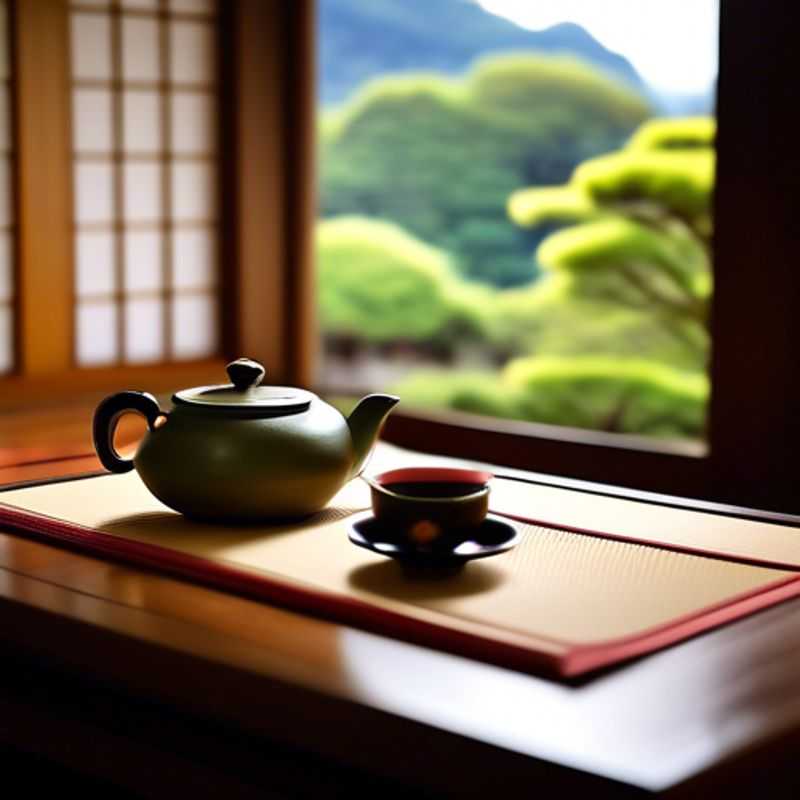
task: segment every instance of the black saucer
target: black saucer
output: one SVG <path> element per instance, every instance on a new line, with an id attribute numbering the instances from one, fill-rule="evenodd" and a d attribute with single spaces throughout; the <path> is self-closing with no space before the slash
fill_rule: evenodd
<path id="1" fill-rule="evenodd" d="M 411 566 L 444 568 L 460 566 L 470 560 L 491 556 L 507 551 L 516 545 L 519 539 L 519 531 L 511 522 L 489 514 L 481 525 L 457 536 L 446 535 L 430 544 L 424 545 L 417 544 L 400 534 L 368 513 L 355 519 L 349 528 L 349 538 L 352 543 Z"/>

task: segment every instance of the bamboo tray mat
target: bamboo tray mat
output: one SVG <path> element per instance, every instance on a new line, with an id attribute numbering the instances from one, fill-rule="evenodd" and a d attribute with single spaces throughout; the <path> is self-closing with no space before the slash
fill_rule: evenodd
<path id="1" fill-rule="evenodd" d="M 165 507 L 148 492 L 135 473 L 102 476 L 0 492 L 0 523 L 37 537 L 395 637 L 517 669 L 570 677 L 648 652 L 800 594 L 800 547 L 795 529 L 670 509 L 498 479 L 494 482 L 492 509 L 539 523 L 521 522 L 522 540 L 513 551 L 467 565 L 458 575 L 436 578 L 409 575 L 395 562 L 349 544 L 346 531 L 354 516 L 369 508 L 368 488 L 358 480 L 345 487 L 322 513 L 296 525 L 231 527 L 190 522 Z"/>

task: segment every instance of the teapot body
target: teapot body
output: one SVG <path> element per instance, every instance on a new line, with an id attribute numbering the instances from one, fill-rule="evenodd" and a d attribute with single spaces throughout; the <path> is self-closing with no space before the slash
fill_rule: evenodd
<path id="1" fill-rule="evenodd" d="M 362 398 L 346 420 L 339 411 L 307 390 L 283 386 L 261 386 L 264 368 L 256 362 L 242 358 L 228 364 L 227 371 L 232 383 L 181 390 L 173 395 L 173 409 L 163 413 L 155 397 L 142 391 L 122 391 L 105 398 L 96 409 L 93 422 L 94 445 L 101 463 L 112 472 L 123 473 L 135 468 L 147 488 L 165 505 L 193 519 L 247 522 L 300 518 L 321 510 L 344 484 L 362 471 L 385 419 L 399 399 L 390 395 L 373 394 Z M 148 429 L 132 460 L 121 458 L 114 446 L 114 433 L 121 415 L 135 411 L 146 418 Z"/>
<path id="2" fill-rule="evenodd" d="M 163 424 L 151 428 L 140 443 L 132 463 L 145 485 L 164 504 L 188 517 L 202 520 L 257 521 L 303 517 L 322 509 L 349 478 L 354 458 L 352 441 L 346 421 L 337 410 L 320 400 L 315 400 L 305 412 L 284 416 L 260 417 L 249 414 L 224 414 L 179 404 L 174 407 Z"/>

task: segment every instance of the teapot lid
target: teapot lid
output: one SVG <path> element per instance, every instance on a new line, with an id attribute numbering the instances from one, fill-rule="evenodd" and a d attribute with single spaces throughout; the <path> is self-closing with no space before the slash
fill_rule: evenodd
<path id="1" fill-rule="evenodd" d="M 308 409 L 315 395 L 305 390 L 292 387 L 260 385 L 265 373 L 264 367 L 257 362 L 246 358 L 241 358 L 228 364 L 226 370 L 232 383 L 213 386 L 205 386 L 182 390 L 173 395 L 174 403 L 212 408 L 245 410 L 266 416 L 279 416 L 297 413 Z"/>

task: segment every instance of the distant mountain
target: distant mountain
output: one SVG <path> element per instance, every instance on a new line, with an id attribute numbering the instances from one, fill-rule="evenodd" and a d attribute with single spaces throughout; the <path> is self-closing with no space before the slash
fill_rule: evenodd
<path id="1" fill-rule="evenodd" d="M 576 24 L 563 23 L 541 31 L 530 31 L 488 12 L 471 0 L 319 0 L 319 76 L 320 98 L 324 105 L 336 104 L 344 100 L 364 81 L 388 72 L 419 71 L 438 71 L 450 74 L 461 74 L 475 58 L 500 51 L 527 50 L 555 53 L 569 52 L 639 89 L 644 90 L 643 82 L 633 66 L 623 57 L 605 48 L 584 29 Z"/>

